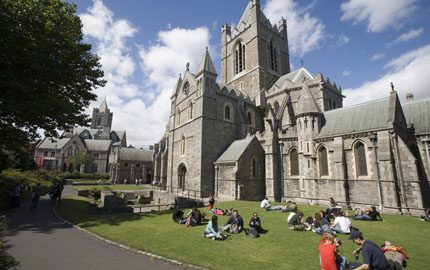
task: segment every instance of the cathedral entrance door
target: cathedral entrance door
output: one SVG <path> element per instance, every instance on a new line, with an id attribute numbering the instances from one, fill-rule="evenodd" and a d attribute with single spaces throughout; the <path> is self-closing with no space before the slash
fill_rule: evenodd
<path id="1" fill-rule="evenodd" d="M 184 164 L 180 164 L 180 166 L 178 168 L 178 189 L 180 189 L 184 190 L 185 188 L 185 178 L 187 170 Z"/>

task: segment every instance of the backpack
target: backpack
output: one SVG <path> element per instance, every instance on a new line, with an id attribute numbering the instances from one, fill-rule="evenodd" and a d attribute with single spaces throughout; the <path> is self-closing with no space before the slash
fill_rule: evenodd
<path id="1" fill-rule="evenodd" d="M 252 238 L 258 238 L 260 235 L 256 229 L 252 227 L 251 227 L 247 229 L 247 233 L 249 237 L 250 236 Z"/>
<path id="2" fill-rule="evenodd" d="M 231 224 L 229 231 L 231 234 L 238 234 L 239 232 L 239 226 L 236 224 Z"/>

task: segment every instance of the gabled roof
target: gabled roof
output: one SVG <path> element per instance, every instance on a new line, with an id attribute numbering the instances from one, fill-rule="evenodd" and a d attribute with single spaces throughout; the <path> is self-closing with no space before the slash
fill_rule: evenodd
<path id="1" fill-rule="evenodd" d="M 414 125 L 416 135 L 426 134 L 430 134 L 430 98 L 422 100 L 414 101 L 403 103 L 402 107 L 408 126 L 412 124 Z"/>
<path id="2" fill-rule="evenodd" d="M 178 91 L 179 88 L 181 87 L 183 79 L 182 81 L 181 73 L 180 75 L 179 73 L 179 77 L 173 92 L 171 96 L 171 98 L 172 98 L 177 95 Z"/>
<path id="3" fill-rule="evenodd" d="M 87 150 L 92 151 L 104 151 L 104 152 L 108 151 L 110 146 L 112 142 L 111 140 L 97 140 L 85 139 L 84 142 L 86 146 Z"/>
<path id="4" fill-rule="evenodd" d="M 389 98 L 385 98 L 361 104 L 359 104 L 349 107 L 341 108 L 324 112 L 325 122 L 321 129 L 318 137 L 324 137 L 344 134 L 386 129 L 389 116 Z"/>
<path id="5" fill-rule="evenodd" d="M 46 138 L 36 147 L 39 149 L 62 149 L 67 143 L 70 139 L 71 138 Z"/>
<path id="6" fill-rule="evenodd" d="M 79 126 L 77 127 L 75 127 L 73 131 L 73 135 L 77 135 L 76 134 L 80 135 L 86 130 L 88 131 L 93 138 L 99 134 L 100 133 L 102 133 L 102 130 L 100 129 L 95 129 Z"/>
<path id="7" fill-rule="evenodd" d="M 268 90 L 268 92 L 271 92 L 276 90 L 277 89 L 286 87 L 286 83 L 290 87 L 297 84 L 301 83 L 305 77 L 308 80 L 313 80 L 317 77 L 312 75 L 308 70 L 303 67 L 302 67 L 298 69 L 282 76 L 278 78 L 275 82 Z"/>
<path id="8" fill-rule="evenodd" d="M 217 73 L 211 58 L 208 49 L 208 47 L 206 47 L 206 50 L 204 55 L 197 73 L 197 77 L 200 73 L 207 72 L 217 75 Z"/>
<path id="9" fill-rule="evenodd" d="M 239 160 L 242 155 L 248 147 L 253 139 L 256 137 L 254 136 L 250 136 L 244 139 L 234 141 L 222 155 L 217 159 L 216 163 L 220 162 L 235 161 Z"/>
<path id="10" fill-rule="evenodd" d="M 143 149 L 127 148 L 119 148 L 119 160 L 141 161 L 152 161 L 152 157 L 153 151 Z"/>

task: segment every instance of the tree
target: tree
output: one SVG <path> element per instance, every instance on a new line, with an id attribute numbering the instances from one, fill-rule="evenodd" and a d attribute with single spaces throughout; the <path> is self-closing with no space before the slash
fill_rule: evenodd
<path id="1" fill-rule="evenodd" d="M 92 160 L 89 154 L 82 150 L 77 150 L 69 159 L 69 164 L 70 164 L 76 167 L 80 165 L 84 165 L 84 166 L 90 163 Z M 83 168 L 82 166 L 81 168 Z"/>
<path id="2" fill-rule="evenodd" d="M 76 5 L 59 0 L 0 0 L 0 137 L 0 162 L 6 160 L 9 152 L 21 152 L 29 140 L 33 140 L 39 136 L 38 130 L 42 129 L 47 137 L 58 137 L 58 130 L 66 130 L 75 125 L 87 125 L 90 119 L 84 112 L 85 108 L 97 97 L 92 91 L 96 88 L 104 85 L 103 74 L 98 56 L 91 52 L 91 45 L 83 43 L 82 24 L 76 13 Z"/>

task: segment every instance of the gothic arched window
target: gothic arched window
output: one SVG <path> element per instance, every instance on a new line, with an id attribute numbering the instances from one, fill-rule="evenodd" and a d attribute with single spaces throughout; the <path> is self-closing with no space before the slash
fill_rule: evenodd
<path id="1" fill-rule="evenodd" d="M 356 169 L 357 176 L 364 176 L 368 175 L 367 166 L 366 153 L 365 149 L 365 145 L 361 142 L 357 142 L 354 146 L 354 153 Z"/>
<path id="2" fill-rule="evenodd" d="M 226 104 L 224 108 L 224 119 L 227 120 L 233 120 L 232 116 L 232 112 L 231 107 L 229 104 Z"/>
<path id="3" fill-rule="evenodd" d="M 235 74 L 237 74 L 245 70 L 245 45 L 243 42 L 239 42 L 236 46 L 234 54 L 234 62 Z"/>
<path id="4" fill-rule="evenodd" d="M 274 106 L 274 110 L 275 116 L 278 114 L 279 110 L 280 107 L 278 102 L 276 101 L 275 100 Z"/>
<path id="5" fill-rule="evenodd" d="M 319 168 L 320 176 L 328 176 L 329 174 L 328 167 L 328 163 L 327 148 L 321 146 L 318 152 L 318 156 Z"/>
<path id="6" fill-rule="evenodd" d="M 290 158 L 290 173 L 292 176 L 295 175 L 299 175 L 299 163 L 298 152 L 296 148 L 293 148 L 290 152 L 289 156 Z"/>
<path id="7" fill-rule="evenodd" d="M 102 125 L 102 118 L 100 117 L 98 117 L 96 122 L 96 126 L 99 127 Z"/>
<path id="8" fill-rule="evenodd" d="M 274 41 L 270 39 L 268 48 L 269 50 L 269 65 L 271 70 L 278 71 L 278 54 L 277 47 Z"/>

